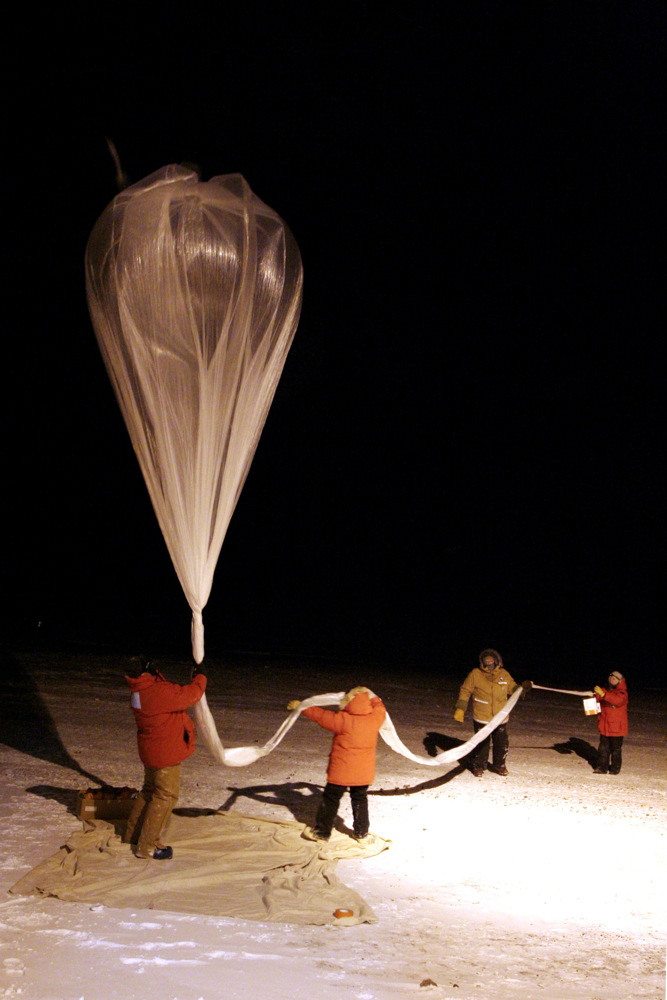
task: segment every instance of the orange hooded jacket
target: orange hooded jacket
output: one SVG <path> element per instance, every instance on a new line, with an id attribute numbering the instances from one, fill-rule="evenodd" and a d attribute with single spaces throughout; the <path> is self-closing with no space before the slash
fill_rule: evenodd
<path id="1" fill-rule="evenodd" d="M 180 764 L 195 751 L 195 727 L 186 710 L 200 700 L 206 687 L 207 679 L 204 674 L 197 674 L 190 684 L 182 686 L 168 681 L 159 673 L 143 673 L 137 678 L 125 676 L 131 691 L 131 705 L 137 725 L 137 740 L 140 759 L 145 766 L 154 769 Z"/>
<path id="2" fill-rule="evenodd" d="M 370 698 L 368 688 L 356 688 L 349 692 L 352 696 L 350 700 L 343 699 L 340 711 L 336 712 L 316 707 L 305 709 L 302 714 L 334 734 L 327 774 L 327 781 L 333 784 L 348 786 L 368 785 L 373 781 L 375 774 L 375 762 L 378 733 L 386 715 L 386 710 L 380 698 L 376 697 Z"/>

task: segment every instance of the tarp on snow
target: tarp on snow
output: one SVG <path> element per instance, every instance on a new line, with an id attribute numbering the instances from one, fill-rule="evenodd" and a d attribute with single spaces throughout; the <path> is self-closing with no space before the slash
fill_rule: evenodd
<path id="1" fill-rule="evenodd" d="M 372 845 L 363 847 L 337 830 L 325 846 L 302 839 L 304 824 L 252 818 L 233 813 L 182 810 L 172 816 L 168 838 L 175 851 L 171 861 L 140 860 L 134 857 L 130 845 L 123 844 L 112 823 L 99 820 L 84 823 L 84 829 L 73 834 L 65 846 L 18 881 L 9 891 L 16 895 L 54 896 L 63 900 L 101 904 L 115 908 L 152 909 L 298 924 L 352 924 L 377 922 L 376 916 L 359 894 L 340 883 L 335 873 L 337 859 L 377 855 L 390 844 L 377 836 Z M 340 907 L 354 911 L 351 917 L 336 918 L 333 913 Z"/>

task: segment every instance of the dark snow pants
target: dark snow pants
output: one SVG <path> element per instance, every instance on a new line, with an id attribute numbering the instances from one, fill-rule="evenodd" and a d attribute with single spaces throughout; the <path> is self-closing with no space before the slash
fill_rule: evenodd
<path id="1" fill-rule="evenodd" d="M 343 794 L 349 788 L 353 817 L 353 828 L 355 836 L 359 838 L 365 837 L 369 831 L 369 819 L 367 793 L 369 785 L 359 786 L 344 786 L 328 783 L 325 787 L 315 821 L 314 832 L 325 839 L 331 834 Z"/>
<path id="2" fill-rule="evenodd" d="M 490 746 L 492 745 L 493 752 L 492 757 L 494 767 L 505 766 L 509 747 L 509 739 L 507 731 L 507 723 L 495 727 L 497 728 L 471 752 L 470 758 L 473 768 L 485 770 L 487 766 Z M 475 734 L 487 724 L 473 720 Z"/>
<path id="3" fill-rule="evenodd" d="M 606 736 L 601 734 L 597 753 L 596 770 L 613 774 L 619 774 L 622 764 L 622 752 L 623 736 Z"/>

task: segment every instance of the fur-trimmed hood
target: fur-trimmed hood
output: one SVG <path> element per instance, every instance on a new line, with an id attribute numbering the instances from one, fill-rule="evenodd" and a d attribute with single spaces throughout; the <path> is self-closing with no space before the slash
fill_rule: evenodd
<path id="1" fill-rule="evenodd" d="M 502 668 L 504 666 L 502 657 L 496 649 L 488 648 L 479 653 L 479 667 L 486 672 L 491 672 L 484 666 L 484 658 L 489 657 L 493 657 L 496 663 L 495 671 L 498 667 Z"/>

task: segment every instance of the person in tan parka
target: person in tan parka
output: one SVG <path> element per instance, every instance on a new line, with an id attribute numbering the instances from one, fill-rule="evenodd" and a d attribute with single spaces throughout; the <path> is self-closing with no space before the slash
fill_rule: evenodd
<path id="1" fill-rule="evenodd" d="M 369 822 L 367 790 L 375 775 L 376 750 L 378 734 L 386 715 L 386 710 L 380 698 L 372 695 L 368 688 L 361 686 L 349 690 L 341 700 L 339 712 L 313 707 L 304 709 L 302 714 L 334 734 L 327 773 L 327 781 L 313 828 L 303 834 L 309 839 L 324 841 L 329 839 L 343 794 L 349 789 L 352 805 L 354 838 L 363 842 L 369 834 Z M 295 710 L 301 702 L 295 700 L 288 703 L 288 710 Z"/>
<path id="2" fill-rule="evenodd" d="M 481 729 L 503 708 L 507 701 L 519 686 L 505 668 L 500 654 L 495 649 L 484 649 L 479 656 L 479 665 L 470 672 L 461 686 L 454 714 L 455 721 L 463 723 L 466 709 L 471 696 L 473 701 L 473 725 L 475 734 Z M 470 769 L 475 777 L 482 777 L 489 765 L 490 770 L 502 776 L 508 776 L 506 762 L 509 746 L 506 722 L 497 727 L 487 739 L 483 740 L 472 752 Z M 491 743 L 493 748 L 493 764 L 488 765 L 489 750 Z M 521 686 L 527 691 L 532 683 L 526 680 Z"/>

